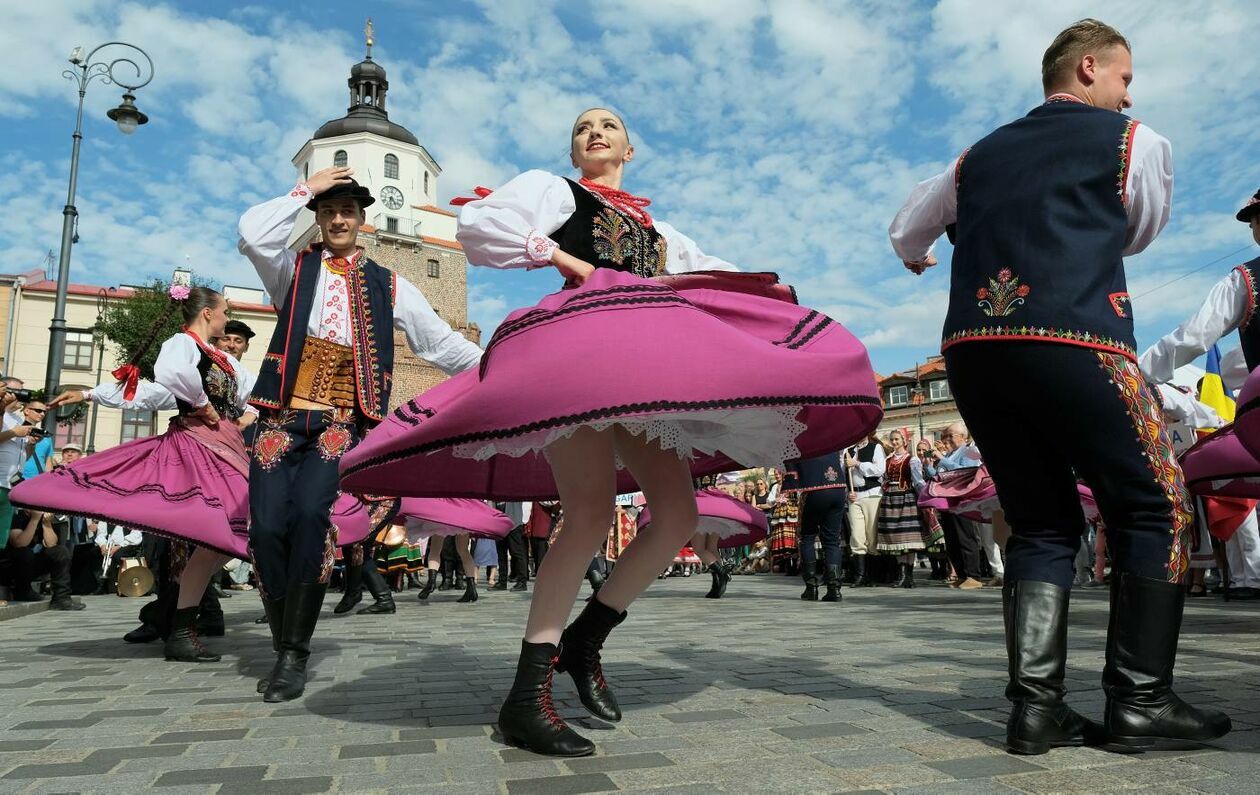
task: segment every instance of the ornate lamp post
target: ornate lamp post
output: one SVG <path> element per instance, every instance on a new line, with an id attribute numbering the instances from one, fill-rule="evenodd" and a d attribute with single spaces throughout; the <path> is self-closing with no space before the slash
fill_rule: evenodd
<path id="1" fill-rule="evenodd" d="M 923 406 L 926 397 L 920 376 L 920 367 L 916 361 L 915 370 L 915 385 L 911 390 L 912 402 L 917 408 L 919 439 L 924 438 L 923 411 Z"/>
<path id="2" fill-rule="evenodd" d="M 120 105 L 106 113 L 116 123 L 120 132 L 129 136 L 149 118 L 136 107 L 134 92 L 152 81 L 154 64 L 146 53 L 138 47 L 122 42 L 109 42 L 96 47 L 85 56 L 82 47 L 76 47 L 68 59 L 73 67 L 62 74 L 77 85 L 79 97 L 73 141 L 67 201 L 63 211 L 63 222 L 54 313 L 50 328 L 50 342 L 44 393 L 52 396 L 57 393 L 65 351 L 65 310 L 67 299 L 71 250 L 77 236 L 75 232 L 78 214 L 75 204 L 84 100 L 87 87 L 92 80 L 99 78 L 103 83 L 117 85 L 124 89 Z M 98 52 L 107 48 L 121 48 L 133 52 L 108 60 L 92 61 Z M 50 412 L 45 419 L 45 429 L 51 433 L 55 432 L 56 417 Z"/>

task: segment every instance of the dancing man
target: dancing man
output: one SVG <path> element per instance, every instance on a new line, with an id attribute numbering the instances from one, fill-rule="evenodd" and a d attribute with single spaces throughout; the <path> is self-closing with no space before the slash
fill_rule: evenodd
<path id="1" fill-rule="evenodd" d="M 977 142 L 938 176 L 918 185 L 890 227 L 893 248 L 909 269 L 919 274 L 936 262 L 930 246 L 949 227 L 955 240 L 951 287 L 942 347 L 956 403 L 985 458 L 1013 534 L 1003 590 L 1012 710 L 1006 739 L 1009 750 L 1031 754 L 1094 740 L 1099 728 L 1065 705 L 1066 628 L 1074 558 L 1085 524 L 1075 475 L 1091 486 L 1108 531 L 1115 566 L 1103 685 L 1107 697 L 1100 743 L 1139 750 L 1163 739 L 1203 741 L 1228 733 L 1231 721 L 1224 713 L 1188 706 L 1171 689 L 1184 598 L 1180 582 L 1187 569 L 1191 505 L 1155 394 L 1138 369 L 1123 257 L 1143 251 L 1165 226 L 1171 206 L 1172 156 L 1167 140 L 1120 112 L 1132 105 L 1128 87 L 1133 76 L 1130 44 L 1116 29 L 1087 18 L 1060 32 L 1042 58 L 1046 102 Z M 1073 427 L 1074 434 L 1045 435 L 1046 426 Z"/>

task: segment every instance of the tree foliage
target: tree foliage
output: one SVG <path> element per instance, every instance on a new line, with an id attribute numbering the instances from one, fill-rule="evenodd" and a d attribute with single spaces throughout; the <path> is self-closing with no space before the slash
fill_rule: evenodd
<path id="1" fill-rule="evenodd" d="M 143 378 L 152 380 L 154 364 L 163 341 L 181 330 L 182 324 L 181 314 L 168 295 L 169 283 L 155 278 L 149 285 L 135 289 L 133 295 L 125 299 L 111 302 L 97 322 L 106 339 L 118 347 L 118 357 L 115 366 L 127 363 L 138 350 L 148 347 L 138 362 Z M 194 277 L 193 284 L 201 286 L 215 286 Z"/>

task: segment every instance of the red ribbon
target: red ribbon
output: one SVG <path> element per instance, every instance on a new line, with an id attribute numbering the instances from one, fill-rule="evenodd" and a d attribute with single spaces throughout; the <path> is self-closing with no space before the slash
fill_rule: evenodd
<path id="1" fill-rule="evenodd" d="M 481 186 L 477 186 L 472 191 L 477 195 L 474 197 L 456 197 L 451 199 L 449 204 L 455 206 L 462 206 L 471 202 L 486 198 L 493 192 L 491 189 Z"/>
<path id="2" fill-rule="evenodd" d="M 136 395 L 139 379 L 141 374 L 138 366 L 132 363 L 128 363 L 116 369 L 112 373 L 113 377 L 124 384 L 124 392 L 123 396 L 125 400 L 132 400 Z"/>

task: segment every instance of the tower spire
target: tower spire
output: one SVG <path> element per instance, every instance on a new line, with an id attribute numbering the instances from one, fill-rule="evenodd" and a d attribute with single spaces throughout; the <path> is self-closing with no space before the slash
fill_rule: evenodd
<path id="1" fill-rule="evenodd" d="M 371 52 L 374 41 L 374 26 L 371 18 L 368 17 L 364 29 L 366 48 L 366 60 L 371 60 L 372 56 Z"/>

